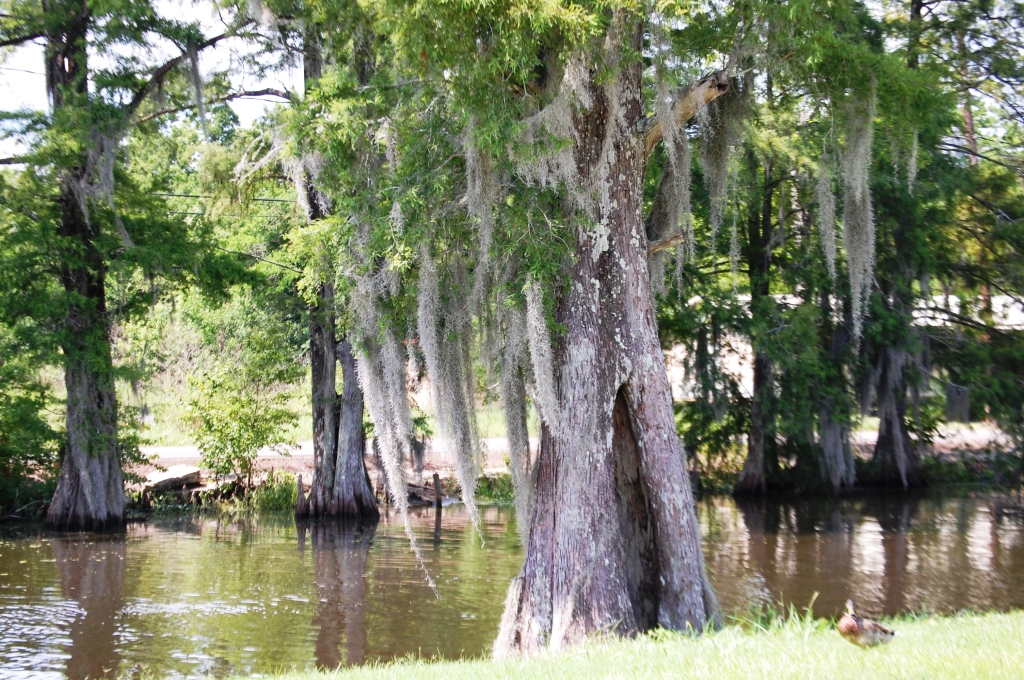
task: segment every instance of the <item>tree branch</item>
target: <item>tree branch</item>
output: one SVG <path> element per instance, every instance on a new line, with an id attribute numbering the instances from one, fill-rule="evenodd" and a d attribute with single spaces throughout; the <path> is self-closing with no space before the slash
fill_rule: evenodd
<path id="1" fill-rule="evenodd" d="M 205 104 L 214 104 L 226 102 L 241 98 L 268 96 L 274 96 L 279 97 L 287 101 L 292 102 L 294 98 L 292 94 L 285 91 L 268 88 L 268 89 L 251 91 L 247 90 L 231 93 L 222 96 L 203 100 Z M 186 105 L 159 110 L 148 114 L 139 118 L 137 122 L 142 123 L 150 121 L 161 116 L 189 110 L 196 108 L 196 103 Z"/>
<path id="2" fill-rule="evenodd" d="M 936 144 L 936 148 L 953 151 L 957 151 L 988 161 L 1017 173 L 1020 173 L 1020 169 L 1010 164 L 1001 161 L 988 155 L 983 154 L 961 145 L 945 143 Z"/>
<path id="3" fill-rule="evenodd" d="M 41 33 L 28 34 L 11 38 L 0 40 L 0 48 L 20 45 L 27 42 L 40 38 L 45 37 L 45 33 Z"/>
<path id="4" fill-rule="evenodd" d="M 1005 335 L 1005 332 L 993 325 L 985 324 L 974 320 L 967 317 L 943 308 L 927 306 L 928 307 L 919 307 L 916 311 L 946 315 L 947 319 L 933 316 L 925 317 L 941 321 L 952 321 L 963 326 L 994 333 L 998 335 Z"/>
<path id="5" fill-rule="evenodd" d="M 273 265 L 299 274 L 303 274 L 302 270 L 289 265 L 270 260 L 266 258 L 246 252 L 227 249 L 216 245 L 217 249 L 227 253 L 240 255 Z"/>
<path id="6" fill-rule="evenodd" d="M 721 70 L 708 75 L 685 89 L 678 102 L 673 109 L 672 114 L 676 119 L 676 124 L 681 127 L 694 116 L 701 107 L 706 106 L 729 90 L 729 75 L 727 70 Z M 664 137 L 662 122 L 656 117 L 651 119 L 647 130 L 645 143 L 646 155 L 650 156 L 656 146 Z"/>
<path id="7" fill-rule="evenodd" d="M 659 252 L 670 249 L 685 243 L 687 236 L 685 232 L 679 231 L 666 237 L 649 243 L 648 248 L 648 258 Z"/>
<path id="8" fill-rule="evenodd" d="M 125 114 L 126 119 L 133 115 L 153 90 L 158 87 L 171 72 L 175 68 L 188 58 L 188 53 L 183 53 L 165 63 L 154 71 L 146 85 L 135 91 L 132 99 L 127 106 Z M 215 45 L 225 39 L 235 36 L 237 31 L 251 23 L 251 19 L 231 30 L 210 38 L 196 45 L 194 49 L 197 53 Z"/>

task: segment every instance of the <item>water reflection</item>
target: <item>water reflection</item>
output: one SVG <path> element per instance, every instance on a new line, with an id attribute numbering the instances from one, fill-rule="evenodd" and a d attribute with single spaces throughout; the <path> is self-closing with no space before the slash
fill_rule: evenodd
<path id="1" fill-rule="evenodd" d="M 60 576 L 61 590 L 65 598 L 74 602 L 78 610 L 69 627 L 68 634 L 66 676 L 74 680 L 93 678 L 113 677 L 117 675 L 119 657 L 117 653 L 117 617 L 122 605 L 126 550 L 126 540 L 122 537 L 103 537 L 91 540 L 76 537 L 53 539 L 50 545 Z"/>
<path id="2" fill-rule="evenodd" d="M 314 577 L 318 606 L 312 621 L 318 632 L 314 646 L 314 658 L 317 668 L 334 669 L 342 665 L 361 665 L 365 660 L 367 641 L 365 622 L 365 605 L 366 579 L 370 549 L 376 530 L 376 525 L 362 526 L 350 522 L 321 520 L 309 522 L 298 521 L 300 551 L 304 550 L 307 531 L 311 534 L 314 566 Z M 344 658 L 341 652 L 342 642 L 346 648 Z"/>
<path id="3" fill-rule="evenodd" d="M 706 557 L 724 608 L 733 615 L 782 602 L 804 608 L 816 597 L 814 613 L 819 616 L 837 616 L 848 596 L 856 598 L 869 611 L 890 614 L 927 611 L 950 612 L 961 610 L 1024 608 L 1024 523 L 1019 505 L 1003 497 L 937 499 L 896 495 L 881 495 L 855 499 L 790 502 L 755 500 L 737 503 L 730 499 L 711 499 L 700 506 Z"/>
<path id="4" fill-rule="evenodd" d="M 510 510 L 490 507 L 483 512 L 484 544 L 474 535 L 466 511 L 457 505 L 443 510 L 439 520 L 432 507 L 412 515 L 423 563 L 410 552 L 401 521 L 386 515 L 374 530 L 335 523 L 296 524 L 291 517 L 189 519 L 130 526 L 127 537 L 50 538 L 36 533 L 0 539 L 0 674 L 5 677 L 67 676 L 77 678 L 140 674 L 161 677 L 199 677 L 270 673 L 293 669 L 330 668 L 409 656 L 453 658 L 486 654 L 494 637 L 509 580 L 519 571 L 523 554 Z M 738 504 L 727 498 L 705 500 L 699 507 L 705 553 L 723 608 L 732 615 L 781 600 L 803 608 L 817 591 L 816 615 L 834 616 L 851 595 L 871 613 L 1024 608 L 1024 518 L 1018 502 L 1001 496 L 944 499 L 880 497 L 788 503 L 757 501 Z M 424 568 L 437 584 L 437 593 L 427 585 Z"/>

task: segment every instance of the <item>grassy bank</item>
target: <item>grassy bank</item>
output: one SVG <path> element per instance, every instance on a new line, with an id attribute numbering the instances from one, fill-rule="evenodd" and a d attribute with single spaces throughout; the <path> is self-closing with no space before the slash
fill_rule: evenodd
<path id="1" fill-rule="evenodd" d="M 732 625 L 718 633 L 694 639 L 676 634 L 659 633 L 642 639 L 593 643 L 579 649 L 527 661 L 490 662 L 485 660 L 437 663 L 414 661 L 328 673 L 300 673 L 281 677 L 310 680 L 327 677 L 408 679 L 457 678 L 461 680 L 515 678 L 699 678 L 722 680 L 837 678 L 926 678 L 933 679 L 1024 678 L 1024 612 L 896 620 L 892 623 L 899 633 L 890 645 L 864 651 L 843 640 L 828 621 L 793 620 L 768 627 L 744 628 Z"/>

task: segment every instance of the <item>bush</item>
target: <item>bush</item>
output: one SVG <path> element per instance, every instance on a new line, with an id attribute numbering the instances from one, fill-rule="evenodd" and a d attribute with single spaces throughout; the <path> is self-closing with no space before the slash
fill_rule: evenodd
<path id="1" fill-rule="evenodd" d="M 253 463 L 261 448 L 282 442 L 288 429 L 294 425 L 297 417 L 288 404 L 290 385 L 301 378 L 304 368 L 287 341 L 287 328 L 283 322 L 257 306 L 250 295 L 242 294 L 224 308 L 195 321 L 208 337 L 214 351 L 201 371 L 189 377 L 188 416 L 187 424 L 200 449 L 201 465 L 217 474 L 237 473 L 251 483 Z"/>
<path id="2" fill-rule="evenodd" d="M 61 435 L 46 421 L 46 410 L 52 401 L 48 391 L 37 379 L 37 367 L 32 365 L 31 355 L 22 352 L 7 329 L 0 327 L 0 520 L 16 513 L 18 517 L 35 516 L 43 509 L 54 491 Z"/>
<path id="3" fill-rule="evenodd" d="M 478 478 L 475 496 L 476 501 L 502 504 L 511 504 L 514 500 L 511 473 L 497 473 L 492 476 L 482 475 Z M 461 497 L 462 491 L 456 477 L 452 476 L 442 480 L 442 491 L 444 495 L 455 498 Z"/>
<path id="4" fill-rule="evenodd" d="M 43 480 L 30 477 L 11 477 L 0 473 L 0 519 L 34 519 L 43 515 L 46 510 L 55 490 L 57 478 L 55 474 L 49 475 Z"/>
<path id="5" fill-rule="evenodd" d="M 249 509 L 257 511 L 286 511 L 295 509 L 297 499 L 297 481 L 295 475 L 286 472 L 276 471 L 271 471 L 263 483 L 248 492 L 245 504 Z"/>

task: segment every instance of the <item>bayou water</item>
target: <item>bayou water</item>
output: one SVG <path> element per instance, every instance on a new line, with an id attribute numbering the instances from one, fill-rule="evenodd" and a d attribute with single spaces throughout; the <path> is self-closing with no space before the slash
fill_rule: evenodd
<path id="1" fill-rule="evenodd" d="M 492 507 L 483 511 L 482 542 L 473 532 L 462 506 L 445 507 L 438 521 L 433 510 L 413 514 L 414 552 L 399 520 L 391 515 L 374 528 L 360 530 L 335 524 L 297 525 L 291 517 L 203 518 L 133 524 L 121 538 L 92 536 L 52 537 L 32 528 L 6 529 L 0 540 L 0 677 L 75 677 L 119 676 L 204 677 L 357 664 L 411 656 L 453 658 L 486 655 L 495 635 L 507 586 L 522 564 L 523 554 L 511 509 Z M 724 611 L 740 618 L 761 607 L 813 604 L 817 616 L 833 616 L 850 596 L 865 610 L 876 614 L 1024 608 L 1024 518 L 1017 498 L 981 493 L 960 498 L 910 498 L 883 495 L 835 501 L 737 503 L 729 498 L 706 499 L 699 506 L 707 562 Z"/>

